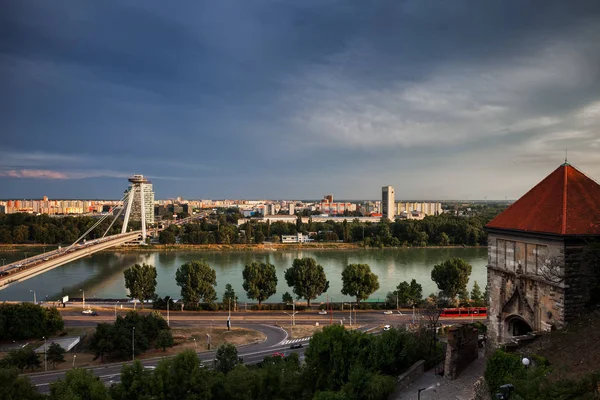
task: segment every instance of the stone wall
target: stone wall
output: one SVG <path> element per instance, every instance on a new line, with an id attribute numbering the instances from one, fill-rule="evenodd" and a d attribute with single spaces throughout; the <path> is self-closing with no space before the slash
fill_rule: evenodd
<path id="1" fill-rule="evenodd" d="M 400 393 L 411 384 L 417 380 L 423 374 L 425 370 L 425 360 L 420 360 L 414 364 L 405 372 L 398 377 L 396 385 L 394 391 L 388 396 L 388 400 L 394 400 L 399 399 Z"/>
<path id="2" fill-rule="evenodd" d="M 478 357 L 478 329 L 468 325 L 458 325 L 450 328 L 448 332 L 446 354 L 444 369 L 444 377 L 451 380 L 456 379 L 462 370 Z"/>
<path id="3" fill-rule="evenodd" d="M 546 331 L 563 326 L 565 321 L 565 283 L 559 279 L 549 279 L 553 276 L 564 276 L 565 244 L 562 238 L 536 235 L 490 232 L 488 238 L 488 290 L 489 294 L 488 321 L 488 347 L 492 348 L 509 341 L 515 330 L 515 324 L 525 324 L 535 331 Z"/>

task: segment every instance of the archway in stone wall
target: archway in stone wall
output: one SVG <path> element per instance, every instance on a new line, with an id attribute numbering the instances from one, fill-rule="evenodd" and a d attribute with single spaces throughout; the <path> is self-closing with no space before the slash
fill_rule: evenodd
<path id="1" fill-rule="evenodd" d="M 521 317 L 517 315 L 512 315 L 507 317 L 505 321 L 505 325 L 508 331 L 508 336 L 518 336 L 525 335 L 533 330 L 530 324 L 525 320 Z"/>

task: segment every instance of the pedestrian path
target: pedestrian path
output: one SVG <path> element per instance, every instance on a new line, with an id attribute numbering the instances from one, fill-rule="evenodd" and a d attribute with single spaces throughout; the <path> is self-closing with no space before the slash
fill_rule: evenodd
<path id="1" fill-rule="evenodd" d="M 296 343 L 300 342 L 309 341 L 311 337 L 303 337 L 305 338 L 293 339 L 288 339 L 281 342 L 277 345 L 283 345 Z"/>
<path id="2" fill-rule="evenodd" d="M 474 396 L 474 384 L 484 373 L 487 359 L 485 357 L 483 350 L 480 350 L 479 357 L 466 367 L 459 375 L 457 379 L 450 381 L 441 376 L 435 374 L 433 369 L 426 372 L 418 379 L 409 386 L 392 398 L 395 400 L 428 400 L 432 399 L 441 400 L 471 400 Z"/>

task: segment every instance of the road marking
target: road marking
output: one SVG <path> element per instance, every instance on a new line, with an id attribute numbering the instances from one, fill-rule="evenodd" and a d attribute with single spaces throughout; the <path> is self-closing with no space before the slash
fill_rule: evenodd
<path id="1" fill-rule="evenodd" d="M 292 339 L 284 340 L 277 345 L 283 345 L 295 343 L 299 342 L 308 341 L 312 338 L 310 337 L 303 337 L 305 338 L 296 339 Z"/>

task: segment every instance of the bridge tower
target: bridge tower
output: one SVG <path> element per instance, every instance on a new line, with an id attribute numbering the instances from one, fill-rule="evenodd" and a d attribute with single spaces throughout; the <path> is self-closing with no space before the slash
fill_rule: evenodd
<path id="1" fill-rule="evenodd" d="M 128 224 L 133 208 L 136 215 L 139 210 L 142 233 L 142 242 L 145 242 L 146 238 L 146 223 L 153 223 L 153 197 L 152 184 L 142 175 L 134 175 L 127 179 L 130 183 L 129 191 L 125 199 L 126 209 L 121 233 L 126 233 Z M 150 210 L 150 217 L 147 216 L 147 210 Z"/>

